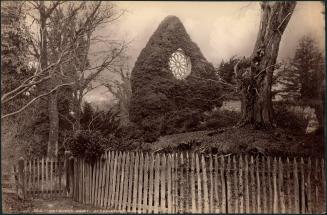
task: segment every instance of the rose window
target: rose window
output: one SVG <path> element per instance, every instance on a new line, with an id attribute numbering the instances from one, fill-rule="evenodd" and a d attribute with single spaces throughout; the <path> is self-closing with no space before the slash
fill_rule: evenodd
<path id="1" fill-rule="evenodd" d="M 190 58 L 185 55 L 182 49 L 178 48 L 176 52 L 173 53 L 169 59 L 169 67 L 175 78 L 179 80 L 185 79 L 190 73 L 191 71 L 191 65 Z"/>

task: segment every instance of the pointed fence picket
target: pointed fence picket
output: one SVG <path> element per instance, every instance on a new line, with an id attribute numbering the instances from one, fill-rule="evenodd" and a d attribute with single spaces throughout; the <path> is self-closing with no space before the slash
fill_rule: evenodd
<path id="1" fill-rule="evenodd" d="M 74 200 L 82 203 L 89 204 L 118 212 L 160 213 L 250 213 L 321 213 L 325 208 L 325 163 L 323 159 L 303 158 L 284 159 L 275 157 L 231 156 L 206 155 L 194 153 L 155 154 L 151 153 L 108 151 L 93 163 L 74 158 L 71 163 L 48 158 L 28 160 L 23 163 L 23 175 L 26 195 L 43 197 L 66 196 L 71 193 Z"/>
<path id="2" fill-rule="evenodd" d="M 60 182 L 59 177 L 60 175 L 65 174 L 60 167 L 63 165 L 63 161 L 59 161 L 52 158 L 41 158 L 37 159 L 33 159 L 25 161 L 26 160 L 22 159 L 23 165 L 22 163 L 23 170 L 22 168 L 23 173 L 18 172 L 23 177 L 19 180 L 23 180 L 23 182 L 17 182 L 24 185 L 24 190 L 25 196 L 23 197 L 30 198 L 30 197 L 37 198 L 35 197 L 44 198 L 49 198 L 55 196 L 66 196 L 66 180 L 63 180 L 63 186 L 60 186 L 59 183 Z"/>

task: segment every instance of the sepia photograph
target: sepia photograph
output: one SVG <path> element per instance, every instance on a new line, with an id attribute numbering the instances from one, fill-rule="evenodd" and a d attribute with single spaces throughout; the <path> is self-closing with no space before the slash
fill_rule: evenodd
<path id="1" fill-rule="evenodd" d="M 3 214 L 100 213 L 166 213 L 171 214 L 194 213 L 221 214 L 326 214 L 325 113 L 326 82 L 325 77 L 325 1 L 62 1 L 1 1 L 1 209 Z"/>

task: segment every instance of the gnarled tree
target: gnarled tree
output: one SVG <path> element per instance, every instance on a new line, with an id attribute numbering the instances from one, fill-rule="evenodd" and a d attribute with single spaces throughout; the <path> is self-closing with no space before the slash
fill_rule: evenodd
<path id="1" fill-rule="evenodd" d="M 255 45 L 252 55 L 246 59 L 245 58 L 235 65 L 234 70 L 238 85 L 238 88 L 240 92 L 242 117 L 239 126 L 251 125 L 255 128 L 271 128 L 273 125 L 273 118 L 272 95 L 271 93 L 273 72 L 276 67 L 276 61 L 278 54 L 280 41 L 296 5 L 296 1 L 288 2 L 261 2 L 261 17 L 260 26 Z"/>
<path id="2" fill-rule="evenodd" d="M 22 9 L 10 5 L 0 4 L 6 6 L 6 11 L 1 11 L 1 17 L 7 17 L 8 21 L 0 24 L 6 24 L 6 31 L 0 31 L 7 39 L 1 45 L 16 55 L 7 57 L 8 62 L 13 62 L 12 57 L 17 55 L 22 57 L 21 52 L 28 56 L 34 71 L 22 74 L 16 69 L 12 74 L 19 73 L 19 78 L 12 79 L 5 78 L 9 81 L 6 88 L 1 87 L 1 106 L 15 107 L 1 113 L 1 119 L 19 114 L 38 101 L 45 98 L 45 102 L 38 103 L 39 113 L 44 113 L 49 119 L 49 129 L 48 156 L 56 156 L 59 138 L 58 137 L 61 127 L 59 120 L 63 118 L 74 126 L 78 131 L 79 123 L 79 112 L 83 96 L 87 93 L 91 83 L 102 71 L 111 70 L 121 53 L 125 50 L 126 46 L 116 41 L 112 41 L 98 34 L 103 25 L 108 25 L 121 17 L 124 11 L 117 10 L 113 3 L 106 3 L 99 1 L 88 2 L 52 1 L 27 1 Z M 59 103 L 63 101 L 62 96 L 65 93 L 74 99 L 70 108 L 73 109 L 74 121 L 70 120 L 59 112 Z M 7 13 L 17 8 L 26 14 L 31 20 L 29 24 L 28 38 L 24 40 L 23 33 L 14 28 L 20 29 L 19 24 L 23 24 L 23 19 L 18 20 L 20 13 L 13 14 L 9 17 Z M 90 47 L 96 43 L 104 44 L 108 50 L 90 51 Z M 22 44 L 10 44 L 15 42 L 12 38 L 14 32 Z M 25 99 L 17 105 L 17 100 L 22 97 Z M 21 66 L 22 62 L 18 61 L 17 65 Z M 64 112 L 69 115 L 68 108 Z M 89 63 L 89 57 L 94 60 Z M 6 61 L 1 61 L 1 67 Z M 17 51 L 11 47 L 17 47 Z"/>

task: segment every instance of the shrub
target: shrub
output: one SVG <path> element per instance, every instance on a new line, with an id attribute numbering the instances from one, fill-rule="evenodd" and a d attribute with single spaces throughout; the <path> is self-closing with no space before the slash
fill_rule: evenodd
<path id="1" fill-rule="evenodd" d="M 298 113 L 287 110 L 287 105 L 282 103 L 280 103 L 274 105 L 274 112 L 275 120 L 277 127 L 279 127 L 285 129 L 290 130 L 297 133 L 305 133 L 307 127 L 308 121 L 303 114 Z"/>
<path id="2" fill-rule="evenodd" d="M 153 142 L 157 140 L 159 138 L 162 125 L 162 118 L 154 118 L 146 117 L 142 122 L 143 137 L 145 142 Z"/>
<path id="3" fill-rule="evenodd" d="M 119 133 L 120 129 L 119 112 L 113 108 L 110 109 L 106 111 L 102 111 L 94 110 L 90 104 L 86 103 L 82 112 L 81 119 L 81 126 L 83 130 L 96 130 L 101 132 L 104 137 L 107 137 L 113 134 Z"/>
<path id="4" fill-rule="evenodd" d="M 217 110 L 210 113 L 205 116 L 204 121 L 203 127 L 210 129 L 215 129 L 225 127 L 233 126 L 237 124 L 240 118 L 240 113 L 234 111 L 224 110 Z"/>
<path id="5" fill-rule="evenodd" d="M 120 131 L 117 135 L 117 136 L 126 140 L 129 139 L 138 139 L 142 137 L 142 132 L 143 132 L 141 128 L 134 123 L 130 122 L 128 124 L 122 127 L 121 127 Z"/>
<path id="6" fill-rule="evenodd" d="M 172 111 L 166 114 L 164 118 L 163 126 L 162 127 L 161 134 L 164 135 L 176 133 L 180 133 L 184 132 L 197 130 L 198 127 L 203 117 L 202 118 L 202 113 L 198 110 L 194 110 L 187 108 L 185 108 L 185 109 L 177 111 Z"/>
<path id="7" fill-rule="evenodd" d="M 70 140 L 68 142 L 68 146 L 72 153 L 75 157 L 84 158 L 86 162 L 92 163 L 104 153 L 107 145 L 109 144 L 109 141 L 102 136 L 101 132 L 97 131 L 85 130 L 81 130 L 72 136 Z"/>

